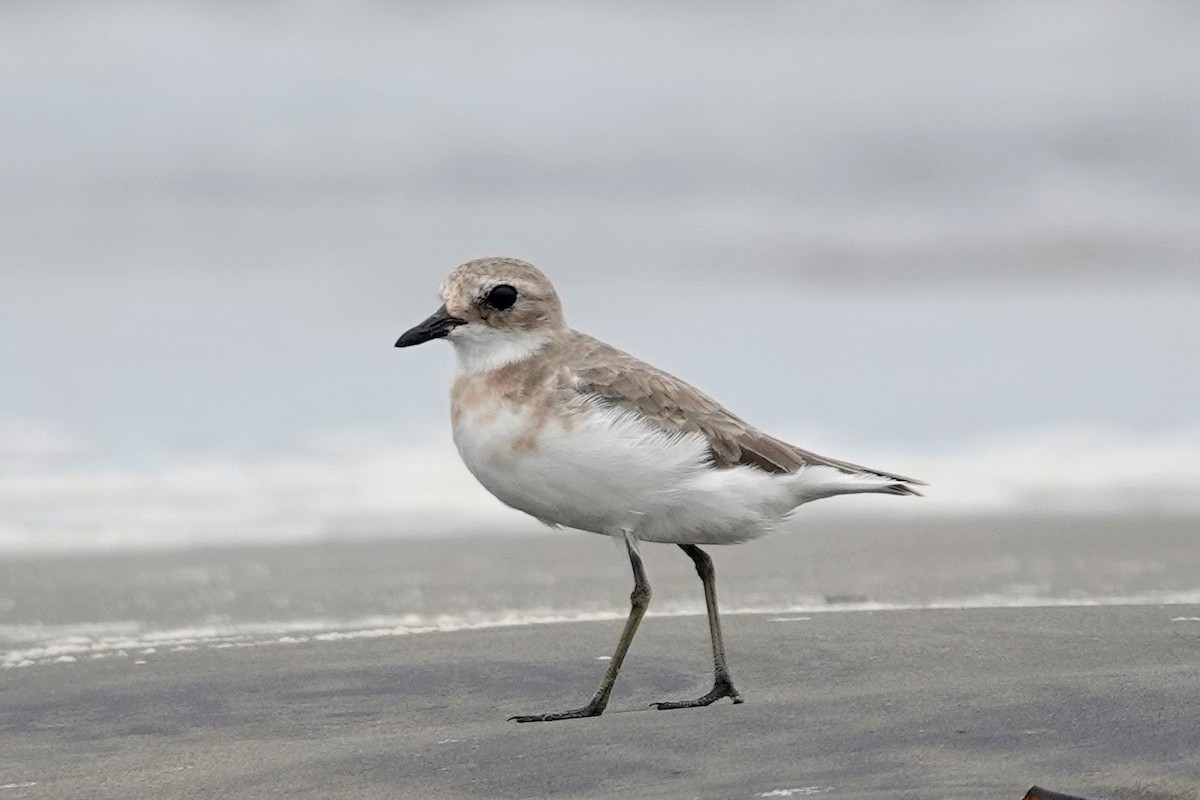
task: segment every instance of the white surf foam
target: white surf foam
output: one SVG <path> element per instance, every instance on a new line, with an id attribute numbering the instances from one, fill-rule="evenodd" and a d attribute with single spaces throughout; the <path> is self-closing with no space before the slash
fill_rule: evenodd
<path id="1" fill-rule="evenodd" d="M 356 442 L 262 462 L 223 460 L 183 461 L 139 469 L 63 466 L 57 459 L 16 459 L 0 472 L 0 552 L 44 552 L 258 542 L 294 542 L 328 537 L 389 534 L 422 536 L 489 529 L 541 529 L 523 515 L 502 506 L 471 479 L 448 441 L 399 449 L 381 448 L 357 438 Z M 1142 512 L 1200 514 L 1200 427 L 1149 435 L 1092 427 L 1074 426 L 969 443 L 933 452 L 863 452 L 863 447 L 843 447 L 863 460 L 903 470 L 930 482 L 926 498 L 891 502 L 828 503 L 817 513 L 901 515 Z M 22 431 L 20 444 L 46 449 L 58 440 Z"/>
<path id="2" fill-rule="evenodd" d="M 623 620 L 627 613 L 623 610 L 555 611 L 534 609 L 455 615 L 424 616 L 418 615 L 369 617 L 347 620 L 314 619 L 279 622 L 226 623 L 160 630 L 135 621 L 72 625 L 0 625 L 0 643 L 8 643 L 11 649 L 0 653 L 0 668 L 8 669 L 113 658 L 145 660 L 145 656 L 160 656 L 202 649 L 210 650 L 339 642 L 509 627 Z M 1200 589 L 1190 591 L 1149 593 L 1107 597 L 1025 597 L 987 594 L 917 603 L 862 602 L 830 605 L 821 600 L 780 607 L 736 607 L 722 612 L 726 615 L 769 615 L 775 623 L 809 622 L 812 614 L 957 609 L 1200 605 Z M 682 604 L 649 612 L 648 616 L 663 617 L 696 616 L 705 614 L 703 606 Z M 1177 616 L 1170 621 L 1188 621 L 1200 618 Z"/>

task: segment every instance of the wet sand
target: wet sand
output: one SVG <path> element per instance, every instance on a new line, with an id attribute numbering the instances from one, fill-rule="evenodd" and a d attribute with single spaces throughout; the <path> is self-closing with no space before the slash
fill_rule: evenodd
<path id="1" fill-rule="evenodd" d="M 1110 607 L 834 612 L 792 616 L 734 615 L 726 623 L 732 670 L 747 703 L 665 713 L 646 708 L 651 701 L 689 696 L 707 689 L 707 639 L 703 617 L 648 618 L 627 660 L 607 715 L 590 720 L 521 725 L 504 721 L 511 714 L 567 709 L 587 700 L 618 632 L 618 622 L 556 624 L 398 637 L 206 650 L 33 667 L 0 671 L 0 798 L 522 798 L 555 797 L 689 798 L 822 797 L 1019 798 L 1032 783 L 1090 798 L 1200 798 L 1200 606 Z"/>

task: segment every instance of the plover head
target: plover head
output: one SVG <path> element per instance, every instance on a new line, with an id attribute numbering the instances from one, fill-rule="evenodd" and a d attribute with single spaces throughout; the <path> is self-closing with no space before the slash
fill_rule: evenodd
<path id="1" fill-rule="evenodd" d="M 543 273 L 531 264 L 513 258 L 491 257 L 470 261 L 454 269 L 443 281 L 440 292 L 442 306 L 423 322 L 403 334 L 396 343 L 396 347 L 407 347 L 445 337 L 456 347 L 461 367 L 472 371 L 499 367 L 532 355 L 558 333 L 566 330 L 561 303 L 553 286 Z"/>

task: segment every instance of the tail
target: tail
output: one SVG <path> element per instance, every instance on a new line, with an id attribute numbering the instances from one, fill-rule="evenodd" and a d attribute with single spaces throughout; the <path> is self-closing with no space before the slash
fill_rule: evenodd
<path id="1" fill-rule="evenodd" d="M 915 480 L 865 471 L 849 471 L 826 465 L 810 465 L 798 469 L 791 477 L 798 505 L 815 500 L 844 494 L 871 493 L 908 496 L 923 496 L 912 484 L 924 484 Z"/>

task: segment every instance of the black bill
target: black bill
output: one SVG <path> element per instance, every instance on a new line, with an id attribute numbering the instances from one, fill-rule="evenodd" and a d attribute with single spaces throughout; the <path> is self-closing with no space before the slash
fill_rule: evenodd
<path id="1" fill-rule="evenodd" d="M 404 333 L 396 342 L 395 347 L 407 347 L 417 345 L 435 339 L 446 337 L 451 329 L 460 325 L 466 324 L 466 320 L 461 319 L 451 316 L 444 305 L 431 316 L 416 326 Z"/>

